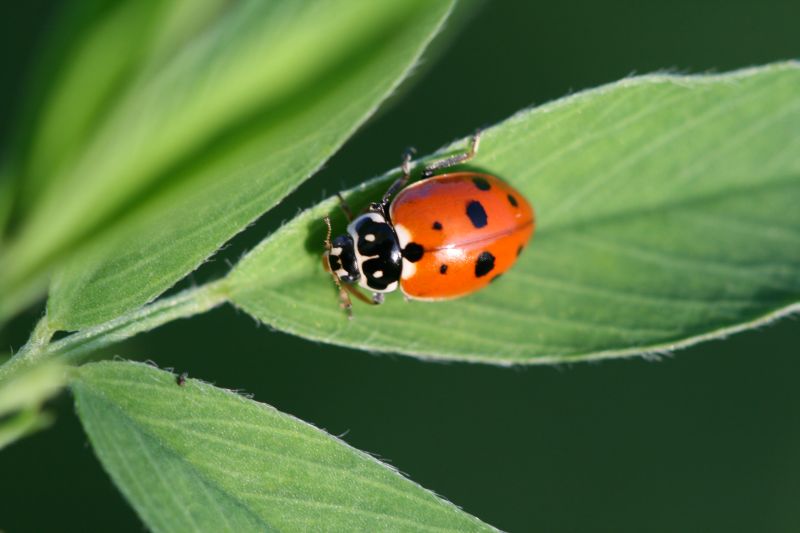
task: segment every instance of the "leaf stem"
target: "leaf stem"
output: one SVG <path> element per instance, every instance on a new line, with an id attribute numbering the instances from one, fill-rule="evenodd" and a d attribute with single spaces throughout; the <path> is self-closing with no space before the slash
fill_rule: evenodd
<path id="1" fill-rule="evenodd" d="M 142 332 L 151 330 L 175 319 L 186 318 L 208 311 L 226 302 L 228 297 L 222 281 L 217 281 L 181 292 L 173 296 L 158 301 L 100 325 L 80 331 L 50 345 L 46 351 L 66 363 L 76 364 L 81 362 L 82 357 L 98 349 L 121 341 Z"/>
<path id="2" fill-rule="evenodd" d="M 36 325 L 27 343 L 14 355 L 0 365 L 0 382 L 4 381 L 7 377 L 13 374 L 18 370 L 29 366 L 37 360 L 41 356 L 55 332 L 50 326 L 47 315 L 44 315 Z"/>
<path id="3" fill-rule="evenodd" d="M 37 325 L 28 343 L 10 360 L 0 368 L 0 381 L 39 360 L 57 360 L 70 364 L 79 364 L 85 356 L 101 348 L 131 337 L 141 332 L 148 331 L 173 320 L 192 316 L 206 312 L 226 302 L 228 297 L 224 279 L 198 287 L 183 291 L 173 296 L 161 299 L 105 323 L 82 330 L 51 344 L 47 344 L 54 332 L 49 326 L 45 316 Z"/>
<path id="4" fill-rule="evenodd" d="M 36 325 L 28 341 L 13 358 L 18 359 L 33 359 L 37 358 L 48 344 L 56 330 L 51 327 L 46 313 Z"/>

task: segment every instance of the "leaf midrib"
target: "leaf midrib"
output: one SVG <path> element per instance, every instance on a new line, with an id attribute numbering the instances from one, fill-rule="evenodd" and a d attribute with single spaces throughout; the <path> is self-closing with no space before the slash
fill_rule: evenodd
<path id="1" fill-rule="evenodd" d="M 640 208 L 624 209 L 607 213 L 592 219 L 568 223 L 551 225 L 544 223 L 537 229 L 540 238 L 543 234 L 548 236 L 562 232 L 581 230 L 600 225 L 624 222 L 636 219 L 662 215 L 667 215 L 683 211 L 695 211 L 697 207 L 701 207 L 715 202 L 749 196 L 755 193 L 768 192 L 773 189 L 777 191 L 785 188 L 790 189 L 799 187 L 798 182 L 800 172 L 796 175 L 783 176 L 773 178 L 754 185 L 742 185 L 735 188 L 722 188 L 703 194 L 691 197 L 678 199 Z"/>

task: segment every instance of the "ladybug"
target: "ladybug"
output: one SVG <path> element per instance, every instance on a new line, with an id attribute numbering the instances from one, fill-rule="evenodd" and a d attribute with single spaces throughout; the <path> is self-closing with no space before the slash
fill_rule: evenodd
<path id="1" fill-rule="evenodd" d="M 331 240 L 331 225 L 328 216 L 324 219 L 328 229 L 322 264 L 332 276 L 339 291 L 341 307 L 352 317 L 350 294 L 369 304 L 381 304 L 385 294 L 399 288 L 409 300 L 446 300 L 470 294 L 484 287 L 511 267 L 533 234 L 535 223 L 534 212 L 527 200 L 515 189 L 495 176 L 470 171 L 436 174 L 440 170 L 468 161 L 477 153 L 481 134 L 475 133 L 467 152 L 431 163 L 424 168 L 421 180 L 406 187 L 410 178 L 411 154 L 407 153 L 403 159 L 402 175 L 386 192 L 380 202 L 375 202 L 355 218 L 343 198 L 339 196 L 342 208 L 350 222 L 346 233 Z M 362 293 L 356 285 L 372 293 L 371 299 Z"/>

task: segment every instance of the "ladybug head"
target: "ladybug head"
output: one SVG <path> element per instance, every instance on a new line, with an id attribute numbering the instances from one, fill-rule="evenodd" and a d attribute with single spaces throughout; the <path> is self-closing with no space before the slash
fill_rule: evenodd
<path id="1" fill-rule="evenodd" d="M 353 283 L 359 280 L 360 275 L 356 258 L 353 239 L 348 234 L 344 234 L 337 237 L 331 241 L 326 241 L 326 251 L 324 255 L 327 264 L 325 266 L 334 276 L 343 282 L 348 283 Z"/>
<path id="2" fill-rule="evenodd" d="M 325 216 L 324 221 L 327 226 L 327 234 L 325 240 L 325 251 L 323 255 L 323 266 L 330 273 L 339 292 L 340 306 L 346 311 L 348 318 L 352 318 L 351 305 L 347 287 L 359 279 L 360 275 L 352 237 L 348 234 L 342 235 L 331 241 L 331 226 L 329 218 Z"/>

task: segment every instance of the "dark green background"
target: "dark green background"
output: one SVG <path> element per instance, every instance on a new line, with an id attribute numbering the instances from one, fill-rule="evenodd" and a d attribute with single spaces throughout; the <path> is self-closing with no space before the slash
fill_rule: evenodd
<path id="1" fill-rule="evenodd" d="M 115 348 L 114 354 L 153 361 L 225 387 L 239 389 L 344 438 L 355 447 L 374 453 L 417 481 L 499 528 L 515 531 L 800 531 L 800 329 L 795 319 L 680 352 L 656 362 L 633 359 L 561 367 L 499 368 L 475 365 L 422 363 L 405 357 L 370 354 L 322 345 L 274 332 L 228 307 L 200 317 L 174 323 Z M 318 174 L 192 277 L 197 283 L 217 276 L 233 261 L 300 208 L 395 165 L 403 148 L 413 143 L 424 154 L 480 126 L 494 123 L 523 108 L 632 74 L 665 70 L 691 73 L 727 70 L 800 56 L 800 2 L 758 2 L 623 3 L 490 1 L 448 30 L 408 84 Z M 52 403 L 58 418 L 54 427 L 0 452 L 0 528 L 9 531 L 141 531 L 143 527 L 96 461 L 66 394 Z M 33 46 L 48 22 L 46 1 L 4 18 L 2 112 L 11 110 Z M 6 346 L 23 341 L 39 311 L 19 317 L 0 340 Z"/>

